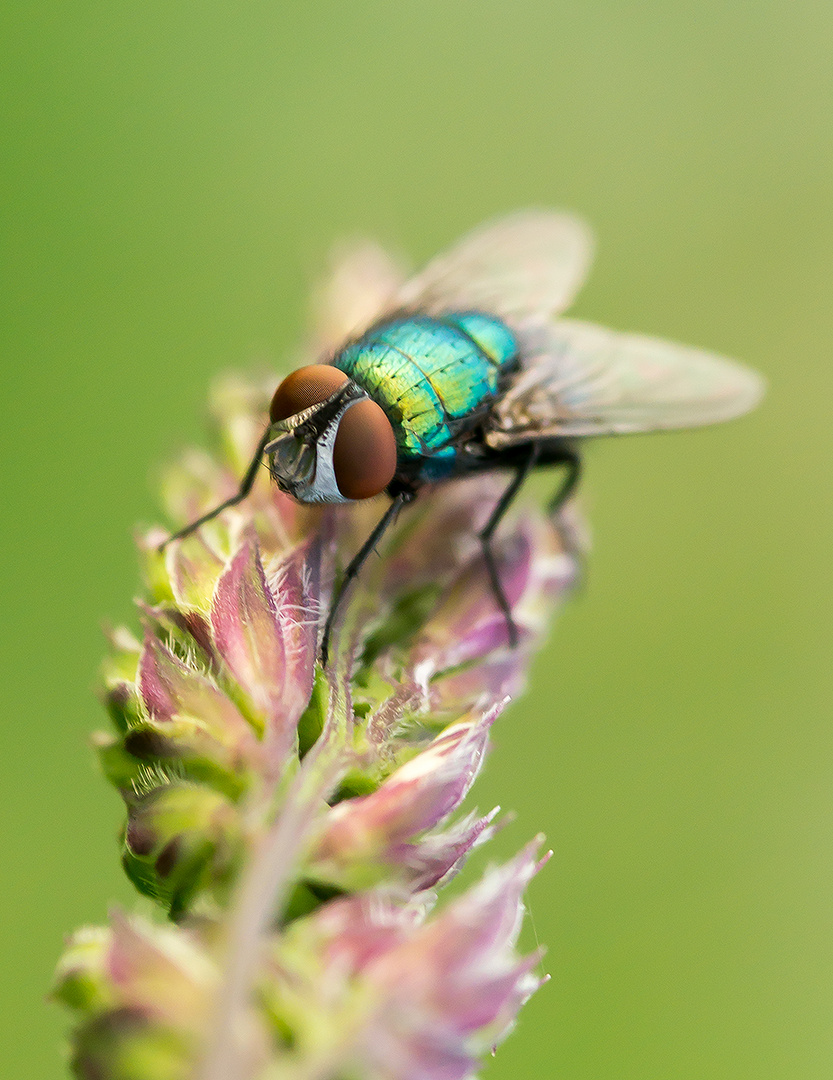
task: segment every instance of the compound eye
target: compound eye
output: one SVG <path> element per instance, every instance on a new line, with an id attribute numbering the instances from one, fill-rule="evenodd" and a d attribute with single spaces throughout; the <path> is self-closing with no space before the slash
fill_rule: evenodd
<path id="1" fill-rule="evenodd" d="M 270 406 L 269 414 L 272 422 L 283 420 L 315 405 L 323 403 L 348 380 L 347 374 L 332 366 L 317 364 L 303 367 L 288 375 L 277 387 Z"/>
<path id="2" fill-rule="evenodd" d="M 333 452 L 333 466 L 339 490 L 345 498 L 356 500 L 370 498 L 382 492 L 392 480 L 396 470 L 397 450 L 393 428 L 385 413 L 375 401 L 364 399 L 347 409 L 340 421 Z"/>

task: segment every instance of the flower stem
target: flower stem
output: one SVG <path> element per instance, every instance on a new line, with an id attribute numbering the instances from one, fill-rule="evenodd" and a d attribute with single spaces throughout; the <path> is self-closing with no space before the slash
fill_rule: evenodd
<path id="1" fill-rule="evenodd" d="M 245 1080 L 247 1056 L 245 1014 L 257 976 L 263 937 L 283 905 L 297 873 L 298 864 L 332 793 L 347 768 L 347 743 L 344 737 L 346 714 L 344 699 L 332 701 L 328 722 L 317 743 L 308 754 L 293 781 L 270 829 L 255 852 L 243 875 L 229 920 L 226 971 L 217 996 L 216 1011 L 209 1038 L 208 1050 L 199 1075 L 200 1080 Z"/>

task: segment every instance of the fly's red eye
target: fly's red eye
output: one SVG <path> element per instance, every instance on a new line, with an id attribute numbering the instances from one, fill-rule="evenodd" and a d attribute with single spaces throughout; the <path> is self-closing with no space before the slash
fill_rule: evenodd
<path id="1" fill-rule="evenodd" d="M 351 405 L 341 417 L 333 450 L 333 467 L 339 490 L 345 498 L 358 500 L 374 496 L 382 492 L 391 481 L 396 470 L 397 450 L 393 429 L 385 413 L 376 402 L 366 399 Z M 293 372 L 282 381 L 275 392 L 270 407 L 271 422 L 283 420 L 325 401 L 349 379 L 345 373 L 330 365 L 309 365 Z"/>
<path id="2" fill-rule="evenodd" d="M 285 419 L 313 406 L 324 402 L 348 380 L 347 374 L 330 365 L 309 365 L 293 372 L 282 381 L 276 390 L 271 403 L 269 413 L 272 422 Z"/>
<path id="3" fill-rule="evenodd" d="M 333 466 L 338 487 L 344 497 L 350 499 L 366 499 L 381 493 L 393 479 L 397 462 L 397 449 L 393 428 L 385 413 L 377 403 L 371 400 L 361 400 L 347 409 L 340 421 L 333 454 Z"/>

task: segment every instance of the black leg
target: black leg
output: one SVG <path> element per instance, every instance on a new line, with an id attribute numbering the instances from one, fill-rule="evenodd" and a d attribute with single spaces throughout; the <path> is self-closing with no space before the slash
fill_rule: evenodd
<path id="1" fill-rule="evenodd" d="M 512 615 L 508 600 L 503 589 L 491 545 L 492 537 L 498 525 L 516 497 L 529 473 L 536 463 L 540 452 L 538 445 L 532 443 L 528 455 L 518 466 L 514 476 L 495 507 L 486 525 L 479 535 L 492 590 L 498 605 L 505 619 L 510 647 L 515 648 L 518 643 L 518 633 Z"/>
<path id="2" fill-rule="evenodd" d="M 247 497 L 253 486 L 259 470 L 264 451 L 270 436 L 270 428 L 267 427 L 259 441 L 251 462 L 236 494 L 185 527 L 169 536 L 159 547 L 160 552 L 171 542 L 189 535 L 202 525 L 215 517 L 223 511 L 237 504 Z"/>
<path id="3" fill-rule="evenodd" d="M 565 450 L 561 463 L 567 467 L 561 483 L 551 498 L 548 504 L 548 514 L 554 519 L 558 512 L 572 494 L 578 483 L 581 472 L 581 459 L 577 453 L 570 450 Z M 577 585 L 583 584 L 586 558 L 586 554 L 576 542 L 568 529 L 560 532 L 562 542 L 565 546 L 565 552 L 574 559 L 577 569 Z"/>
<path id="4" fill-rule="evenodd" d="M 370 535 L 348 565 L 339 584 L 335 590 L 325 625 L 321 646 L 321 663 L 327 665 L 329 650 L 329 644 L 336 615 L 350 583 L 360 572 L 363 565 L 397 515 L 402 506 L 413 499 L 413 494 L 406 492 L 402 492 L 396 496 Z"/>
<path id="5" fill-rule="evenodd" d="M 577 486 L 581 473 L 581 459 L 575 451 L 565 450 L 562 462 L 566 467 L 566 471 L 561 483 L 550 500 L 547 508 L 550 516 L 554 516 L 569 498 Z"/>

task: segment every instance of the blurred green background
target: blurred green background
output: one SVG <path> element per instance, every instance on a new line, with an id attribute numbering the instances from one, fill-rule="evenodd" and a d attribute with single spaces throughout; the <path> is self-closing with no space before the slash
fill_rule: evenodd
<path id="1" fill-rule="evenodd" d="M 567 608 L 534 672 L 530 693 L 497 725 L 497 745 L 475 795 L 481 808 L 498 801 L 518 815 L 492 848 L 507 853 L 542 829 L 556 854 L 530 892 L 534 926 L 552 975 L 484 1076 L 578 1080 L 828 1080 L 833 1066 L 833 712 L 831 708 L 831 402 L 833 398 L 833 5 L 815 0 L 757 2 L 357 0 L 351 4 L 251 2 L 9 2 L 0 13 L 2 126 L 2 382 L 3 386 L 2 739 L 3 878 L 0 1037 L 7 1077 L 64 1077 L 58 1046 L 65 1018 L 43 999 L 64 934 L 82 922 L 104 920 L 109 902 L 134 903 L 116 861 L 120 803 L 95 772 L 86 737 L 104 718 L 92 694 L 105 621 L 133 620 L 131 598 L 138 588 L 130 529 L 157 516 L 151 476 L 179 446 L 202 440 L 205 391 L 216 372 L 265 362 L 284 369 L 302 327 L 308 282 L 335 237 L 372 233 L 423 260 L 481 219 L 526 204 L 568 206 L 588 217 L 600 239 L 597 266 L 576 310 L 590 320 L 695 343 L 746 359 L 769 375 L 770 395 L 755 416 L 716 430 L 599 443 L 590 449 L 583 500 L 595 536 L 587 587 Z"/>

